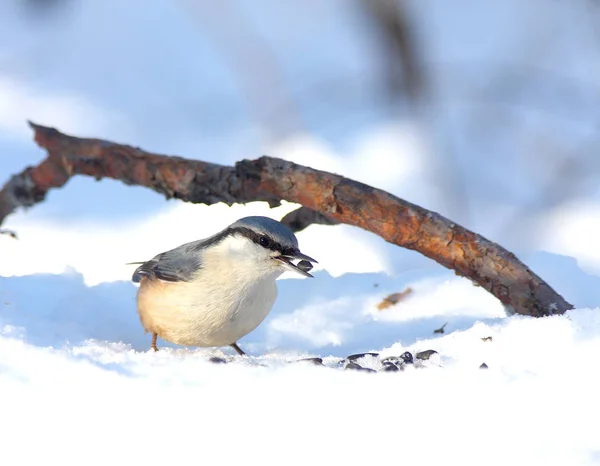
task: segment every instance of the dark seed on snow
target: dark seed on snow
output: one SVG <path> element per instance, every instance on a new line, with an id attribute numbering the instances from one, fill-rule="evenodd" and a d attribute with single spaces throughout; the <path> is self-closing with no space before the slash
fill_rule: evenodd
<path id="1" fill-rule="evenodd" d="M 415 355 L 416 358 L 422 360 L 428 360 L 433 354 L 437 354 L 437 351 L 433 350 L 426 350 L 420 352 Z"/>
<path id="2" fill-rule="evenodd" d="M 412 364 L 413 362 L 413 356 L 409 351 L 405 352 L 401 355 L 400 354 L 400 358 L 404 363 L 408 364 Z"/>
<path id="3" fill-rule="evenodd" d="M 370 356 L 377 357 L 378 355 L 378 353 L 373 353 L 369 352 L 371 353 L 360 353 L 351 355 L 346 358 L 349 361 L 354 361 L 361 358 L 365 356 Z"/>
<path id="4" fill-rule="evenodd" d="M 345 367 L 344 370 L 353 370 L 369 372 L 377 372 L 374 370 L 369 368 L 365 368 L 355 363 L 350 361 Z"/>
<path id="5" fill-rule="evenodd" d="M 399 356 L 390 356 L 381 360 L 382 363 L 384 364 L 390 362 L 388 363 L 399 364 L 403 364 L 403 360 L 401 360 Z"/>
<path id="6" fill-rule="evenodd" d="M 486 363 L 482 363 L 479 367 L 481 369 L 488 369 L 488 367 Z"/>
<path id="7" fill-rule="evenodd" d="M 396 365 L 390 362 L 385 362 L 383 365 L 382 371 L 388 372 L 390 371 L 395 372 L 401 370 Z"/>
<path id="8" fill-rule="evenodd" d="M 210 362 L 218 364 L 224 364 L 228 362 L 224 359 L 219 357 L 211 357 L 209 360 Z"/>
<path id="9" fill-rule="evenodd" d="M 315 365 L 323 365 L 323 361 L 322 358 L 318 357 L 314 357 L 312 358 L 306 358 L 298 360 L 298 362 L 309 362 L 314 364 Z"/>

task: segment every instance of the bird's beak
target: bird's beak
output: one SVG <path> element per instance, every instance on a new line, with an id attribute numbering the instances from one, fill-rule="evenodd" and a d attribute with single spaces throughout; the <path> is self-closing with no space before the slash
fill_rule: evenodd
<path id="1" fill-rule="evenodd" d="M 288 269 L 294 271 L 304 276 L 314 278 L 308 271 L 313 268 L 311 262 L 318 263 L 316 260 L 298 251 L 291 254 L 280 255 L 274 258 L 279 261 Z M 297 260 L 299 261 L 296 265 L 291 261 Z"/>

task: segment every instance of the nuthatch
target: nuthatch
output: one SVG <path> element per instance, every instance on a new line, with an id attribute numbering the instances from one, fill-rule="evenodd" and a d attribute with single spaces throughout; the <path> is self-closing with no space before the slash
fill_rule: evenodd
<path id="1" fill-rule="evenodd" d="M 299 251 L 297 239 L 291 230 L 278 221 L 266 217 L 253 216 L 240 219 L 223 230 L 205 239 L 187 243 L 157 256 L 137 267 L 131 280 L 140 284 L 137 295 L 137 306 L 140 319 L 145 331 L 153 334 L 151 348 L 157 351 L 156 341 L 158 336 L 172 343 L 187 346 L 211 347 L 230 346 L 240 354 L 245 354 L 237 344 L 238 340 L 252 331 L 265 319 L 272 307 L 277 295 L 276 279 L 287 269 L 308 277 L 313 277 L 308 272 L 317 261 Z M 291 260 L 301 260 L 299 264 L 294 264 Z"/>

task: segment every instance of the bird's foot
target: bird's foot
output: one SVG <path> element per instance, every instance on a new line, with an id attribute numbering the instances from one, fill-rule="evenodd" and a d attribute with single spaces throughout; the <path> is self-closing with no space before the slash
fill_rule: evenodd
<path id="1" fill-rule="evenodd" d="M 242 350 L 241 349 L 237 344 L 238 343 L 232 343 L 232 344 L 228 346 L 230 346 L 240 355 L 246 355 L 246 353 Z"/>

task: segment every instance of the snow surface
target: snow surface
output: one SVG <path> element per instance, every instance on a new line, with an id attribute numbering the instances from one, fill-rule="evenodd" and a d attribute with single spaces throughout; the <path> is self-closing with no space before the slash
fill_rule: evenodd
<path id="1" fill-rule="evenodd" d="M 359 14 L 343 1 L 305 2 L 293 9 L 283 2 L 236 2 L 247 21 L 244 28 L 218 27 L 225 8 L 181 0 L 107 2 L 63 0 L 64 12 L 42 20 L 24 15 L 18 0 L 0 1 L 0 171 L 5 178 L 44 157 L 32 141 L 27 119 L 82 136 L 102 137 L 160 152 L 225 163 L 266 153 L 353 177 L 435 210 L 507 246 L 577 308 L 564 315 L 541 319 L 506 317 L 498 300 L 420 254 L 389 245 L 373 234 L 346 226 L 312 226 L 297 235 L 303 251 L 319 260 L 314 279 L 282 276 L 275 308 L 262 325 L 239 342 L 250 357 L 234 357 L 232 349 L 188 349 L 158 341 L 162 351 L 152 353 L 136 314 L 130 262 L 143 260 L 176 245 L 208 235 L 246 214 L 279 217 L 297 207 L 288 203 L 271 210 L 264 202 L 232 207 L 188 205 L 112 181 L 76 178 L 31 210 L 12 214 L 2 226 L 18 232 L 19 240 L 0 234 L 0 464 L 139 464 L 177 462 L 208 464 L 512 464 L 577 465 L 600 464 L 599 416 L 600 370 L 600 257 L 597 246 L 600 197 L 596 143 L 598 52 L 597 29 L 591 20 L 599 11 L 590 2 L 508 1 L 485 4 L 471 1 L 422 0 L 409 2 L 434 86 L 430 107 L 420 118 L 394 115 L 371 90 L 378 85 L 372 39 Z M 288 90 L 300 107 L 301 126 L 264 142 L 265 126 L 288 125 L 281 102 L 265 101 L 264 113 L 254 114 L 230 59 L 258 36 L 282 64 Z M 410 368 L 400 373 L 358 373 L 294 362 L 303 357 L 320 356 L 332 367 L 337 358 L 368 350 L 391 356 L 429 349 L 439 351 L 424 369 Z M 384 296 L 409 288 L 414 290 L 399 305 L 380 311 L 376 307 Z M 277 92 L 275 76 L 261 76 L 265 95 Z M 208 362 L 214 355 L 233 359 L 227 365 Z M 366 357 L 362 364 L 377 368 L 377 362 Z M 445 334 L 432 333 L 446 323 Z M 251 60 L 240 71 L 252 71 Z"/>
<path id="2" fill-rule="evenodd" d="M 134 291 L 130 284 L 119 282 L 87 288 L 79 275 L 35 275 L 2 280 L 2 334 L 0 338 L 1 440 L 5 464 L 34 464 L 60 458 L 62 464 L 125 464 L 162 461 L 258 462 L 262 464 L 305 464 L 309 461 L 349 464 L 397 464 L 399 460 L 421 464 L 595 464 L 600 458 L 596 421 L 600 415 L 597 355 L 600 350 L 600 316 L 597 309 L 578 309 L 560 317 L 537 319 L 518 317 L 500 318 L 497 306 L 456 280 L 429 283 L 423 296 L 375 321 L 376 312 L 366 304 L 374 299 L 342 282 L 346 297 L 328 300 L 307 280 L 287 280 L 282 290 L 311 295 L 310 303 L 288 313 L 282 303 L 258 334 L 251 334 L 242 345 L 254 355 L 223 366 L 206 361 L 210 355 L 232 354 L 228 351 L 163 348 L 157 353 L 147 351 L 149 340 L 140 331 L 132 302 Z M 387 356 L 433 348 L 440 353 L 423 369 L 410 369 L 400 373 L 361 374 L 293 362 L 301 356 L 375 349 Z M 448 320 L 447 334 L 434 337 L 431 330 Z M 440 310 L 435 316 L 421 315 L 418 304 Z M 463 314 L 448 301 L 473 303 Z M 341 343 L 343 351 L 332 351 L 332 344 Z M 312 283 L 327 280 L 320 272 Z M 477 369 L 485 361 L 488 370 Z"/>

